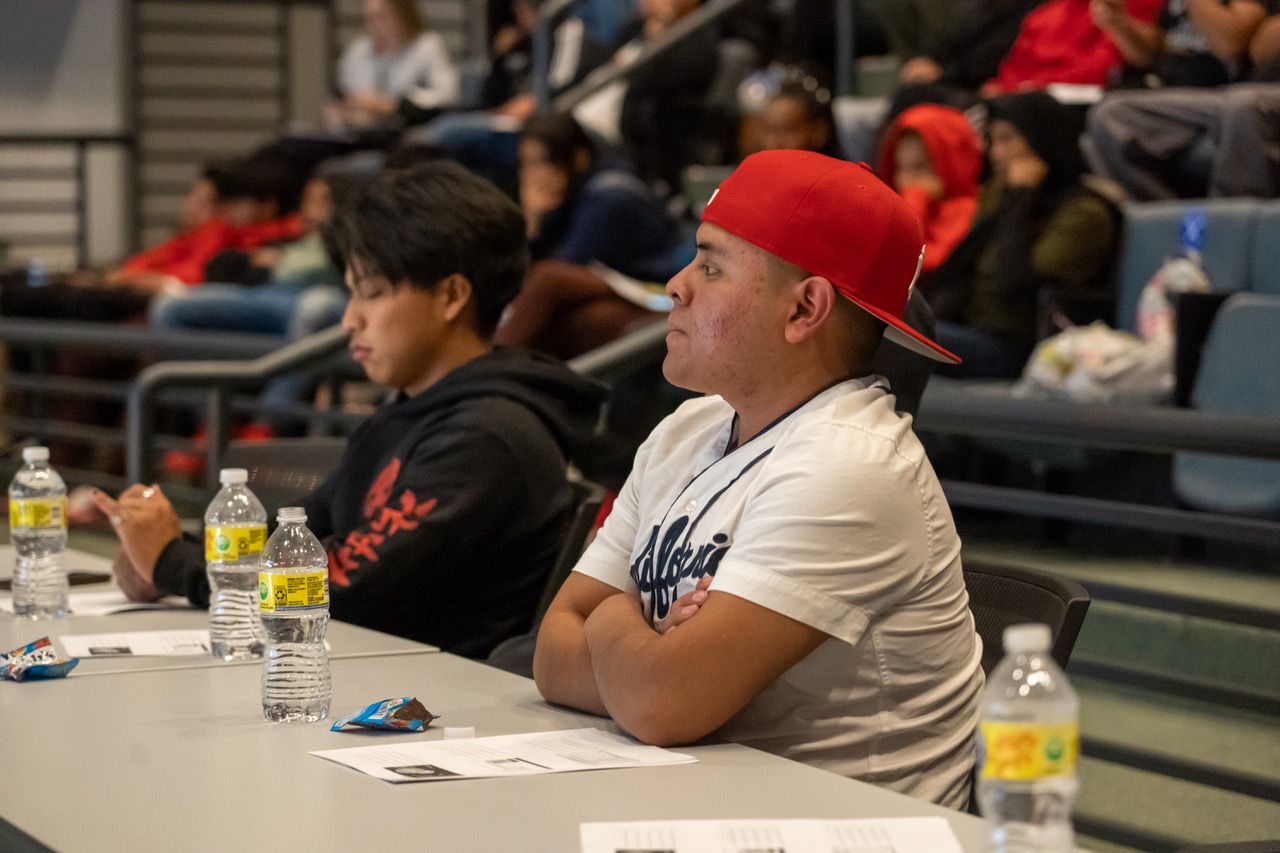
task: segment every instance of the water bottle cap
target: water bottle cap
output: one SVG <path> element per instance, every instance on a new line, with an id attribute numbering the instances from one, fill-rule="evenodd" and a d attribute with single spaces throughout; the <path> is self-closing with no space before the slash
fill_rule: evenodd
<path id="1" fill-rule="evenodd" d="M 246 469 L 240 468 L 225 468 L 220 470 L 219 481 L 221 485 L 241 485 L 247 483 L 248 477 L 248 473 Z"/>
<path id="2" fill-rule="evenodd" d="M 49 452 L 48 447 L 38 446 L 23 447 L 22 456 L 24 463 L 45 462 L 49 460 Z"/>
<path id="3" fill-rule="evenodd" d="M 277 519 L 278 523 L 300 523 L 307 521 L 307 516 L 304 508 L 300 507 L 283 507 L 278 510 Z"/>
<path id="4" fill-rule="evenodd" d="M 1052 634 L 1048 625 L 1037 623 L 1030 623 L 1008 626 L 1003 633 L 1003 644 L 1006 653 L 1011 654 L 1042 653 L 1048 652 L 1052 645 Z"/>

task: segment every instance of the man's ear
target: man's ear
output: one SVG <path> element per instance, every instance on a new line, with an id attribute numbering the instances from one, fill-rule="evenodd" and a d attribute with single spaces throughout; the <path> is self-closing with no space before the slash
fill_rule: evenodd
<path id="1" fill-rule="evenodd" d="M 834 286 L 826 278 L 819 276 L 810 276 L 792 285 L 791 292 L 793 297 L 791 311 L 785 330 L 785 338 L 788 343 L 799 343 L 812 337 L 827 321 L 834 309 L 836 297 Z"/>
<path id="2" fill-rule="evenodd" d="M 466 309 L 472 300 L 473 289 L 470 280 L 460 273 L 453 273 L 438 282 L 435 289 L 438 301 L 441 308 L 443 319 L 449 322 L 456 320 Z"/>

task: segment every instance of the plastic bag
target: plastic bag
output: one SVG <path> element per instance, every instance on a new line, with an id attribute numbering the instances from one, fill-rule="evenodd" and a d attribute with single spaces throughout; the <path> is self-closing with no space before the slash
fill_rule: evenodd
<path id="1" fill-rule="evenodd" d="M 1087 326 L 1071 328 L 1043 341 L 1036 347 L 1014 391 L 1016 396 L 1049 396 L 1081 402 L 1108 402 L 1153 403 L 1165 402 L 1171 397 L 1174 385 L 1172 337 L 1162 340 L 1145 341 L 1136 335 L 1112 329 L 1101 321 Z"/>

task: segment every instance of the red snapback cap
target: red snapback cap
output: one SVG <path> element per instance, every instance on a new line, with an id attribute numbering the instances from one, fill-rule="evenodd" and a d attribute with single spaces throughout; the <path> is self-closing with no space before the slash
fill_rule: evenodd
<path id="1" fill-rule="evenodd" d="M 776 150 L 751 154 L 720 184 L 704 211 L 701 219 L 811 273 L 828 279 L 840 294 L 887 324 L 885 337 L 903 347 L 937 361 L 957 363 L 959 358 L 907 325 L 901 317 L 923 261 L 924 239 L 920 223 L 898 194 L 872 174 L 869 167 L 806 151 Z"/>

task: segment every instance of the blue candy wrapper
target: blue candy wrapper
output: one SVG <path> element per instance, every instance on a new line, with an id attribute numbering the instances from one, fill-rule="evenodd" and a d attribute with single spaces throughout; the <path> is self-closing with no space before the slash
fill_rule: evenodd
<path id="1" fill-rule="evenodd" d="M 49 637 L 44 637 L 12 651 L 0 655 L 0 679 L 19 681 L 30 679 L 48 679 L 64 677 L 79 663 L 79 657 L 64 661 L 56 659 L 56 652 Z"/>
<path id="2" fill-rule="evenodd" d="M 382 730 L 417 732 L 423 731 L 437 716 L 430 713 L 415 697 L 405 697 L 378 701 L 358 711 L 339 719 L 332 724 L 331 731 L 338 732 L 348 726 Z"/>

